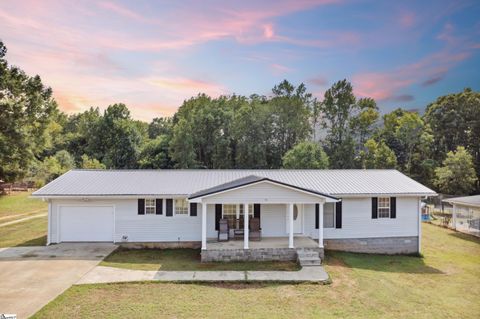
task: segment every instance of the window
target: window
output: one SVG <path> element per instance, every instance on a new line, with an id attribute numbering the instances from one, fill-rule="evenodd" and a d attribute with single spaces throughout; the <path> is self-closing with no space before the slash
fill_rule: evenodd
<path id="1" fill-rule="evenodd" d="M 324 228 L 334 228 L 335 226 L 335 210 L 334 212 L 335 203 L 328 203 L 324 204 Z"/>
<path id="2" fill-rule="evenodd" d="M 222 213 L 223 211 L 223 218 L 228 220 L 228 224 L 230 229 L 235 229 L 236 227 L 236 221 L 237 217 L 236 212 L 237 205 L 233 204 L 225 204 L 224 203 Z"/>
<path id="3" fill-rule="evenodd" d="M 248 207 L 249 213 L 249 217 L 253 217 L 254 213 L 254 211 L 253 204 L 249 204 Z M 240 218 L 243 218 L 244 214 L 244 205 L 242 204 L 240 204 Z"/>
<path id="4" fill-rule="evenodd" d="M 188 215 L 188 203 L 186 199 L 175 199 L 175 215 Z"/>
<path id="5" fill-rule="evenodd" d="M 388 197 L 379 197 L 378 200 L 378 218 L 390 218 L 390 198 Z"/>
<path id="6" fill-rule="evenodd" d="M 156 200 L 154 199 L 145 199 L 145 214 L 155 214 L 156 210 Z"/>

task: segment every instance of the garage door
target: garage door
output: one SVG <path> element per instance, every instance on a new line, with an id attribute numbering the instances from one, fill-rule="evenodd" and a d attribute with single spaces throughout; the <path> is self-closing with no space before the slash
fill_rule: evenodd
<path id="1" fill-rule="evenodd" d="M 113 206 L 60 206 L 60 242 L 109 242 L 113 241 Z"/>

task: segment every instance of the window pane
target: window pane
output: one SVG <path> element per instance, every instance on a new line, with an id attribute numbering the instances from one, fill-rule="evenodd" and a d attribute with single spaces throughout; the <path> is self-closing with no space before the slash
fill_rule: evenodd
<path id="1" fill-rule="evenodd" d="M 188 213 L 188 202 L 184 199 L 175 199 L 175 214 L 182 215 L 187 215 Z"/>
<path id="2" fill-rule="evenodd" d="M 334 226 L 334 203 L 328 203 L 324 204 L 324 228 L 333 228 Z"/>
<path id="3" fill-rule="evenodd" d="M 230 229 L 232 229 L 236 228 L 236 205 L 234 204 L 225 204 L 224 203 L 222 212 L 223 214 L 223 218 L 228 220 L 228 224 Z"/>
<path id="4" fill-rule="evenodd" d="M 145 213 L 148 214 L 155 214 L 155 206 L 156 202 L 155 199 L 145 199 Z"/>

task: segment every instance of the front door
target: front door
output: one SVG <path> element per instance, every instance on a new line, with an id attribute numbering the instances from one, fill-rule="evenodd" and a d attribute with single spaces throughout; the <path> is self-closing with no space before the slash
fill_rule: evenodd
<path id="1" fill-rule="evenodd" d="M 303 205 L 298 204 L 294 204 L 293 209 L 293 224 L 294 234 L 302 234 L 303 232 Z M 289 233 L 289 222 L 290 220 L 288 211 L 287 209 L 286 215 L 287 221 L 286 226 L 287 224 L 287 233 Z"/>

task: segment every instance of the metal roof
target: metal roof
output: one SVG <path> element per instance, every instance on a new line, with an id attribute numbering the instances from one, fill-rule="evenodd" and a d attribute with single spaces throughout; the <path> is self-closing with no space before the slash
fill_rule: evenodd
<path id="1" fill-rule="evenodd" d="M 331 198 L 338 199 L 330 195 L 322 193 L 312 190 L 303 188 L 293 185 L 284 183 L 264 177 L 261 177 L 253 175 L 248 176 L 244 177 L 222 184 L 200 191 L 190 195 L 188 199 L 192 199 L 206 196 L 218 193 L 223 191 L 230 190 L 244 186 L 260 182 L 265 181 L 278 184 L 311 193 L 313 194 Z"/>
<path id="2" fill-rule="evenodd" d="M 437 195 L 434 191 L 424 186 L 396 170 L 282 170 L 187 170 L 71 170 L 33 193 L 33 196 L 43 197 L 68 196 L 98 196 L 159 195 L 189 195 L 210 188 L 252 175 L 273 180 L 301 188 L 335 196 L 352 196 L 378 194 L 393 195 L 415 195 L 422 196 Z"/>
<path id="3" fill-rule="evenodd" d="M 457 204 L 461 205 L 470 206 L 480 207 L 480 195 L 476 195 L 472 196 L 468 196 L 462 197 L 449 198 L 442 201 L 445 202 L 452 204 Z"/>

